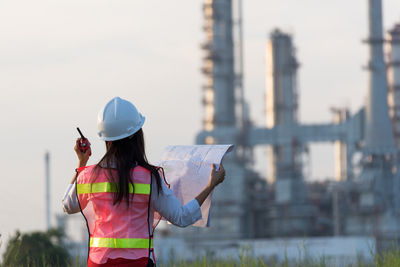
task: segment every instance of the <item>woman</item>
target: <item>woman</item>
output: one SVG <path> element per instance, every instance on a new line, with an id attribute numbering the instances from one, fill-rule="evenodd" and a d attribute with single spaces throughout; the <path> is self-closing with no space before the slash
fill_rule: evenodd
<path id="1" fill-rule="evenodd" d="M 88 266 L 154 266 L 154 256 L 152 242 L 153 232 L 161 216 L 177 226 L 184 227 L 192 224 L 201 219 L 200 207 L 212 190 L 225 179 L 225 172 L 222 167 L 218 171 L 213 164 L 208 184 L 195 199 L 182 206 L 171 190 L 165 185 L 162 168 L 151 165 L 146 158 L 142 127 L 145 119 L 129 101 L 117 97 L 110 100 L 98 115 L 98 123 L 99 137 L 105 141 L 107 150 L 105 154 L 98 164 L 85 167 L 91 154 L 90 143 L 87 152 L 82 152 L 79 145 L 81 140 L 77 140 L 74 149 L 78 158 L 78 168 L 68 188 L 63 201 L 64 211 L 70 214 L 81 212 L 87 223 L 90 238 L 89 247 Z"/>

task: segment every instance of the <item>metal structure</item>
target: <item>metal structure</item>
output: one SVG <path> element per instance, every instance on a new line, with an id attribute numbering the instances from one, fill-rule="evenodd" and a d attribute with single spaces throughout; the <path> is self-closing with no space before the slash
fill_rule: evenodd
<path id="1" fill-rule="evenodd" d="M 233 4 L 232 0 L 206 0 L 203 7 L 205 20 L 205 24 L 204 28 L 206 35 L 206 39 L 202 47 L 205 53 L 203 72 L 205 75 L 204 109 L 205 111 L 204 130 L 228 131 L 238 128 L 238 115 L 236 102 L 237 96 L 234 83 L 238 81 L 235 71 L 234 52 L 234 40 L 233 31 L 234 27 L 233 12 Z M 235 169 L 236 178 L 227 183 L 227 187 L 223 188 L 217 196 L 215 208 L 212 213 L 220 223 L 216 225 L 210 235 L 213 236 L 227 237 L 227 236 L 239 238 L 241 233 L 242 225 L 244 194 L 243 196 L 242 191 L 244 180 L 244 174 L 242 168 L 237 168 L 236 157 L 231 157 L 228 161 L 229 167 Z M 230 143 L 235 142 L 228 135 L 224 139 L 208 136 L 204 141 L 208 144 L 225 142 Z M 232 197 L 232 195 L 241 196 L 243 197 Z M 224 203 L 229 203 L 229 205 L 224 205 Z M 208 236 L 204 234 L 201 236 Z"/>
<path id="2" fill-rule="evenodd" d="M 182 230 L 174 229 L 174 235 L 184 237 L 195 244 L 199 239 L 228 238 L 241 238 L 254 235 L 254 227 L 247 227 L 245 225 L 257 223 L 253 212 L 247 208 L 250 201 L 260 202 L 258 198 L 248 198 L 247 187 L 250 180 L 258 184 L 260 188 L 265 189 L 265 183 L 253 172 L 246 167 L 251 162 L 252 156 L 251 148 L 247 143 L 247 130 L 250 124 L 247 107 L 244 97 L 243 82 L 242 7 L 242 0 L 205 0 L 203 7 L 205 21 L 204 28 L 206 39 L 202 46 L 205 53 L 202 70 L 206 81 L 203 87 L 203 98 L 204 114 L 203 127 L 205 131 L 199 134 L 196 141 L 198 144 L 233 143 L 238 147 L 233 154 L 226 157 L 224 163 L 230 177 L 221 188 L 217 188 L 213 200 L 213 206 L 211 213 L 213 224 L 210 229 L 201 229 L 195 228 Z M 206 134 L 213 131 L 219 134 Z M 252 208 L 257 209 L 258 205 Z"/>
<path id="3" fill-rule="evenodd" d="M 352 179 L 353 177 L 351 166 L 352 165 L 351 161 L 352 159 L 350 154 L 347 148 L 350 144 L 343 140 L 339 140 L 334 142 L 335 156 L 335 181 L 344 181 Z M 350 111 L 346 108 L 331 108 L 334 115 L 333 121 L 335 124 L 339 124 L 344 123 L 350 119 Z"/>
<path id="4" fill-rule="evenodd" d="M 207 0 L 204 4 L 206 43 L 202 46 L 206 52 L 203 70 L 206 80 L 203 104 L 205 108 L 204 130 L 197 135 L 197 143 L 235 143 L 244 148 L 269 145 L 270 153 L 271 177 L 275 184 L 271 191 L 261 179 L 247 168 L 249 161 L 238 153 L 232 157 L 227 159 L 226 168 L 230 177 L 222 188 L 217 188 L 213 202 L 212 216 L 214 220 L 213 228 L 207 230 L 197 229 L 192 231 L 201 232 L 204 239 L 219 237 L 235 238 L 246 237 L 303 235 L 312 234 L 316 209 L 310 204 L 303 179 L 301 157 L 305 146 L 311 142 L 335 142 L 346 143 L 341 152 L 350 158 L 353 152 L 350 148 L 357 146 L 362 138 L 363 128 L 363 109 L 350 119 L 346 118 L 333 123 L 309 125 L 300 124 L 297 115 L 298 107 L 296 79 L 298 65 L 291 36 L 278 31 L 272 33 L 267 52 L 267 64 L 268 68 L 266 96 L 267 114 L 267 127 L 253 127 L 249 122 L 243 95 L 243 85 L 239 91 L 234 89 L 235 81 L 243 78 L 243 73 L 235 74 L 234 50 L 239 51 L 243 49 L 233 49 L 234 21 L 242 21 L 241 17 L 233 19 L 232 0 Z M 347 170 L 348 161 L 343 161 L 341 168 Z M 183 236 L 193 236 L 192 232 L 186 232 Z M 257 188 L 261 188 L 256 196 Z M 242 5 L 238 2 L 239 10 Z M 237 101 L 230 101 L 233 97 Z M 272 200 L 269 195 L 275 196 Z M 226 118 L 223 114 L 228 114 Z"/>
<path id="5" fill-rule="evenodd" d="M 271 232 L 273 236 L 286 236 L 294 233 L 303 234 L 308 234 L 311 230 L 313 215 L 313 208 L 307 202 L 305 185 L 303 180 L 302 155 L 303 145 L 300 143 L 296 133 L 290 130 L 299 125 L 298 114 L 297 71 L 299 65 L 296 58 L 294 45 L 291 36 L 277 29 L 271 33 L 270 40 L 267 45 L 266 66 L 267 70 L 266 81 L 266 125 L 269 130 L 278 127 L 289 134 L 288 141 L 280 144 L 273 143 L 268 148 L 268 156 L 270 173 L 268 177 L 275 185 L 275 193 L 274 202 L 269 211 L 269 220 L 271 223 Z"/>
<path id="6" fill-rule="evenodd" d="M 224 128 L 226 129 L 237 128 L 241 130 L 241 137 L 237 140 L 238 148 L 235 156 L 237 160 L 241 161 L 245 164 L 251 161 L 252 153 L 250 147 L 246 145 L 246 130 L 250 124 L 248 109 L 244 96 L 243 77 L 243 43 L 242 12 L 242 0 L 206 0 L 203 6 L 205 21 L 203 29 L 205 30 L 206 39 L 202 45 L 205 55 L 203 59 L 203 64 L 202 71 L 205 77 L 203 100 L 204 114 L 203 126 L 205 130 L 210 130 Z M 210 145 L 216 141 L 210 136 L 204 141 Z"/>
<path id="7" fill-rule="evenodd" d="M 364 146 L 362 149 L 363 155 L 361 162 L 362 171 L 358 179 L 347 185 L 346 190 L 348 196 L 352 195 L 356 197 L 344 212 L 346 213 L 344 226 L 344 233 L 350 235 L 374 235 L 380 239 L 395 239 L 400 237 L 398 201 L 399 183 L 395 168 L 397 164 L 392 125 L 389 115 L 388 98 L 388 88 L 386 68 L 384 57 L 384 46 L 382 16 L 382 0 L 369 0 L 369 38 L 367 42 L 369 46 L 370 58 L 369 67 L 370 79 L 366 109 L 366 122 Z"/>
<path id="8" fill-rule="evenodd" d="M 236 127 L 235 100 L 235 91 L 234 52 L 232 30 L 233 26 L 232 21 L 232 0 L 220 0 L 216 1 L 210 0 L 206 0 L 203 7 L 204 11 L 205 21 L 204 30 L 206 34 L 206 40 L 202 46 L 206 54 L 204 58 L 202 70 L 205 76 L 204 93 L 203 101 L 205 114 L 204 121 L 204 128 L 209 131 L 217 127 Z"/>
<path id="9" fill-rule="evenodd" d="M 394 143 L 390 118 L 389 119 L 388 112 L 387 93 L 388 89 L 386 71 L 386 65 L 384 58 L 383 43 L 384 45 L 383 32 L 382 7 L 382 0 L 369 0 L 369 39 L 365 41 L 369 44 L 370 61 L 368 65 L 370 72 L 370 78 L 368 94 L 368 102 L 366 106 L 366 131 L 364 151 L 368 154 L 381 155 L 394 152 Z"/>
<path id="10" fill-rule="evenodd" d="M 295 56 L 295 50 L 292 41 L 292 37 L 277 30 L 271 34 L 271 39 L 267 46 L 267 68 L 266 109 L 267 127 L 272 128 L 279 126 L 283 128 L 298 124 L 298 120 L 297 77 L 298 62 Z M 275 182 L 277 187 L 285 187 L 285 190 L 278 190 L 275 195 L 275 202 L 282 203 L 303 199 L 304 195 L 302 191 L 297 189 L 302 186 L 302 169 L 300 156 L 301 144 L 299 144 L 295 135 L 293 135 L 289 143 L 276 145 L 269 147 L 269 168 L 270 172 L 269 176 Z"/>
<path id="11" fill-rule="evenodd" d="M 389 56 L 388 71 L 389 94 L 388 98 L 390 115 L 391 116 L 394 135 L 396 147 L 399 151 L 400 147 L 400 22 L 389 32 Z"/>
<path id="12" fill-rule="evenodd" d="M 45 212 L 46 222 L 46 228 L 48 231 L 51 227 L 51 210 L 50 185 L 50 154 L 51 153 L 47 152 L 45 154 L 45 202 L 46 210 L 45 208 L 46 214 Z"/>
<path id="13" fill-rule="evenodd" d="M 224 185 L 215 192 L 211 214 L 213 220 L 211 229 L 194 229 L 180 233 L 194 246 L 200 241 L 206 239 L 229 239 L 261 237 L 327 235 L 373 235 L 379 238 L 400 238 L 399 166 L 392 129 L 392 123 L 397 141 L 400 137 L 400 25 L 390 32 L 389 92 L 383 45 L 382 0 L 369 0 L 369 36 L 368 40 L 370 59 L 368 66 L 370 73 L 368 99 L 365 107 L 352 115 L 346 108 L 333 108 L 333 122 L 320 124 L 303 124 L 298 119 L 297 61 L 292 36 L 277 30 L 272 32 L 267 45 L 266 127 L 255 127 L 250 122 L 243 90 L 242 18 L 241 1 L 227 0 L 205 0 L 204 7 L 206 42 L 202 45 L 206 53 L 203 70 L 205 77 L 203 105 L 205 109 L 204 127 L 197 137 L 197 144 L 234 143 L 240 147 L 233 156 L 227 158 L 225 163 L 229 178 Z M 329 142 L 334 145 L 336 156 L 335 181 L 323 184 L 312 184 L 304 182 L 302 158 L 309 143 Z M 271 186 L 267 183 L 251 170 L 251 151 L 254 146 L 268 146 Z M 355 153 L 361 156 L 361 161 L 355 165 Z M 354 171 L 358 166 L 362 171 Z"/>

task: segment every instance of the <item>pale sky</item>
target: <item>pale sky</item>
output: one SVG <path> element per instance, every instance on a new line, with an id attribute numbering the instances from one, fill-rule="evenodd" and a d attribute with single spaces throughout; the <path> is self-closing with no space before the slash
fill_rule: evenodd
<path id="1" fill-rule="evenodd" d="M 119 96 L 132 101 L 147 118 L 144 128 L 150 161 L 156 162 L 164 146 L 172 144 L 193 144 L 195 135 L 201 128 L 202 111 L 201 102 L 202 76 L 200 72 L 202 52 L 199 46 L 203 39 L 201 1 L 70 0 L 66 1 L 42 0 L 1 0 L 0 5 L 0 101 L 1 149 L 0 159 L 2 172 L 0 183 L 0 232 L 3 236 L 3 244 L 9 234 L 16 230 L 41 230 L 45 229 L 44 154 L 47 149 L 51 152 L 52 198 L 52 213 L 61 213 L 61 199 L 74 171 L 77 162 L 73 147 L 77 133 L 74 127 L 79 126 L 92 143 L 93 156 L 89 163 L 95 164 L 104 152 L 104 146 L 96 136 L 97 111 L 112 97 Z M 245 94 L 250 104 L 252 120 L 258 125 L 264 125 L 265 44 L 272 29 L 278 27 L 293 34 L 301 67 L 299 71 L 300 117 L 303 122 L 331 122 L 331 115 L 328 109 L 332 106 L 348 106 L 354 111 L 360 108 L 366 96 L 368 81 L 367 73 L 360 68 L 368 62 L 368 48 L 360 42 L 367 36 L 367 0 L 262 0 L 249 0 L 244 2 Z M 312 148 L 312 178 L 333 176 L 333 151 L 330 145 Z M 384 25 L 386 31 L 400 20 L 400 0 L 384 0 Z M 258 162 L 264 162 L 265 158 L 259 157 Z M 259 169 L 263 170 L 263 165 L 259 163 Z"/>

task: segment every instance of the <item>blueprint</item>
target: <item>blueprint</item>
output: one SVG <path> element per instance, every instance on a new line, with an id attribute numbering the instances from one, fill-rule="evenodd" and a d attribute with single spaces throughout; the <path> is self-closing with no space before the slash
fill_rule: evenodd
<path id="1" fill-rule="evenodd" d="M 205 187 L 209 181 L 209 176 L 212 168 L 212 164 L 216 164 L 218 169 L 223 159 L 224 155 L 233 149 L 233 145 L 189 145 L 185 146 L 169 146 L 165 148 L 158 166 L 164 167 L 165 177 L 175 195 L 180 200 L 181 204 L 185 204 L 194 199 Z M 204 227 L 208 227 L 210 223 L 209 213 L 211 205 L 211 193 L 201 207 L 202 219 L 196 222 L 193 226 Z"/>

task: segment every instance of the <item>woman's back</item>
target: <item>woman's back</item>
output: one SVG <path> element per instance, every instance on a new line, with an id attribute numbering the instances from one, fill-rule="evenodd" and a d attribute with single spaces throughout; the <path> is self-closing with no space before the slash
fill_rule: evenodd
<path id="1" fill-rule="evenodd" d="M 86 167 L 77 178 L 77 193 L 82 212 L 86 219 L 90 236 L 90 259 L 96 263 L 105 263 L 108 258 L 114 259 L 119 258 L 137 259 L 145 257 L 149 257 L 150 249 L 152 248 L 151 231 L 153 216 L 150 212 L 151 176 L 150 172 L 146 169 L 140 166 L 133 168 L 131 172 L 131 180 L 132 182 L 129 186 L 129 205 L 124 201 L 114 204 L 114 195 L 117 191 L 118 184 L 116 180 L 117 174 L 115 170 L 103 169 L 94 165 Z"/>

